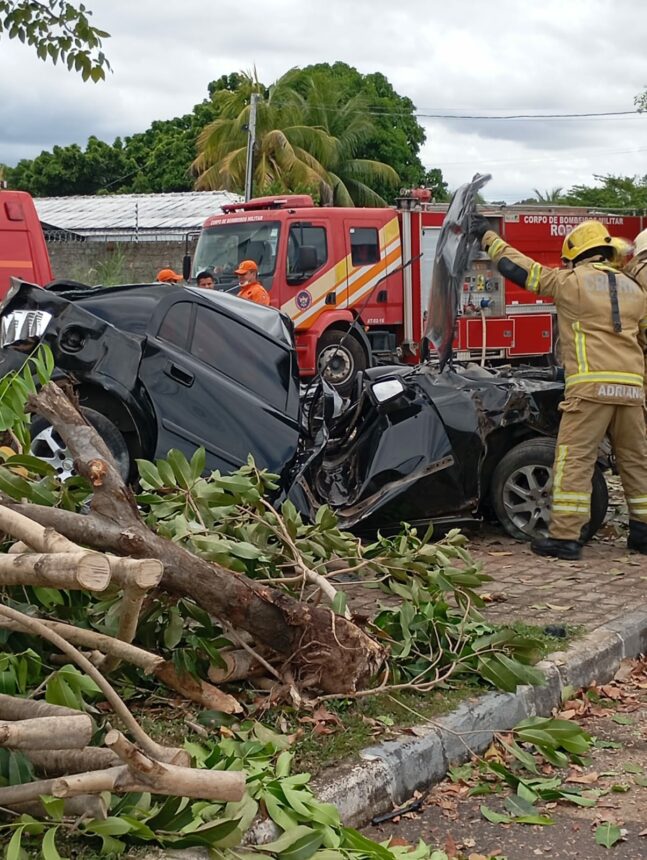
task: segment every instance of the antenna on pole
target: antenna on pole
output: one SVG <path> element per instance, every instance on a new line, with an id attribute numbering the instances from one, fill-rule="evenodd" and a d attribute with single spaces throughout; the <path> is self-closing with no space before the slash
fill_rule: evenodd
<path id="1" fill-rule="evenodd" d="M 256 121 L 257 103 L 259 99 L 259 94 L 255 92 L 251 94 L 247 147 L 244 198 L 246 203 L 252 198 L 253 182 L 254 151 L 256 136 Z"/>

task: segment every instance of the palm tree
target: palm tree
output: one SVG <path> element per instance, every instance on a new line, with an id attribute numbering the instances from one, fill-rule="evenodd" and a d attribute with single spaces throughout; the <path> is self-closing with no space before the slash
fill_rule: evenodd
<path id="1" fill-rule="evenodd" d="M 533 189 L 536 201 L 541 204 L 556 204 L 561 203 L 563 187 L 555 187 L 555 188 L 541 192 L 537 189 Z"/>
<path id="2" fill-rule="evenodd" d="M 237 91 L 218 91 L 213 97 L 219 112 L 219 118 L 204 128 L 198 139 L 198 155 L 192 166 L 198 189 L 224 189 L 241 192 L 244 186 L 249 102 L 253 91 L 263 96 L 257 106 L 254 187 L 256 193 L 316 189 L 322 201 L 339 205 L 384 205 L 384 200 L 371 189 L 370 182 L 380 180 L 398 185 L 398 174 L 386 164 L 352 157 L 359 145 L 374 129 L 373 123 L 364 100 L 356 96 L 343 105 L 327 87 L 312 79 L 304 96 L 292 84 L 293 72 L 288 72 L 266 91 L 253 73 L 242 75 L 243 81 Z"/>

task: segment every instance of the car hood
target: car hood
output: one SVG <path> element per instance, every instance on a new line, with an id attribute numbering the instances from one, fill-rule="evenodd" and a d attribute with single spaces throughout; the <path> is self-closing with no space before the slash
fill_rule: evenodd
<path id="1" fill-rule="evenodd" d="M 460 292 L 466 271 L 477 249 L 474 242 L 468 235 L 469 219 L 474 210 L 478 193 L 491 177 L 477 174 L 470 182 L 458 188 L 453 196 L 443 223 L 435 254 L 429 303 L 427 311 L 427 326 L 423 337 L 422 358 L 428 357 L 430 344 L 436 350 L 441 371 L 451 356 L 459 304 Z"/>

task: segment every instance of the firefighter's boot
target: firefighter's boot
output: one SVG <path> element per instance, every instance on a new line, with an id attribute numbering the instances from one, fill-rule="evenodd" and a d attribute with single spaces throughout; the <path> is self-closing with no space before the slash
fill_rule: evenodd
<path id="1" fill-rule="evenodd" d="M 532 541 L 531 545 L 531 549 L 536 555 L 552 557 L 565 560 L 577 560 L 581 558 L 581 553 L 582 547 L 580 542 L 575 540 L 561 539 L 548 537 L 546 538 L 538 538 Z"/>
<path id="2" fill-rule="evenodd" d="M 627 543 L 628 549 L 636 551 L 642 554 L 647 554 L 647 523 L 636 520 L 629 520 L 629 531 Z"/>

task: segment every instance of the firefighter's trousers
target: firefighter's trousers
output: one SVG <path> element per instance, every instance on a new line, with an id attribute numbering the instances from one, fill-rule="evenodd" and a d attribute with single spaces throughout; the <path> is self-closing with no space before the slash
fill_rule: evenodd
<path id="1" fill-rule="evenodd" d="M 549 533 L 553 539 L 579 540 L 582 527 L 589 521 L 592 481 L 599 446 L 607 432 L 611 440 L 631 519 L 647 522 L 647 442 L 644 407 L 636 405 L 618 405 L 594 402 L 575 398 L 569 398 L 563 403 L 553 473 L 552 512 Z"/>

